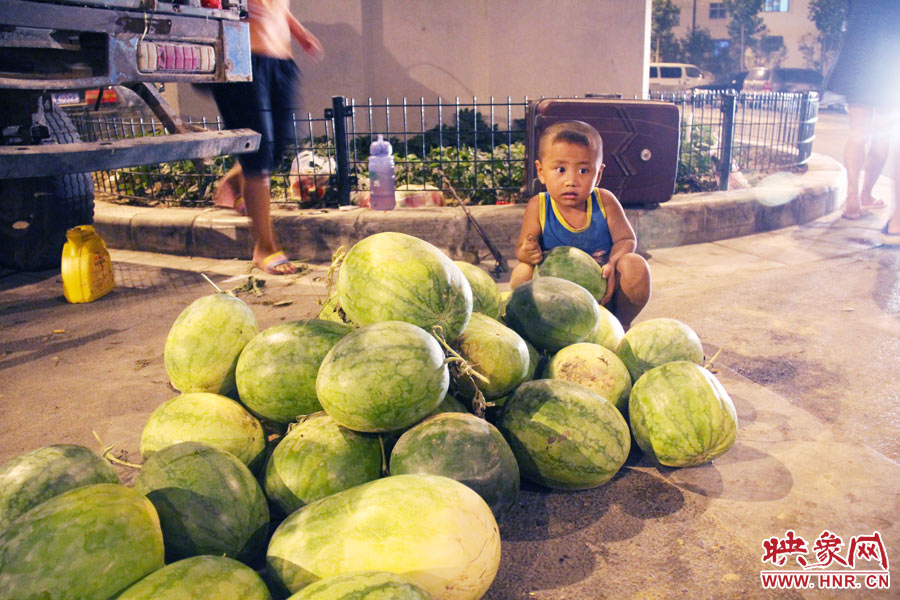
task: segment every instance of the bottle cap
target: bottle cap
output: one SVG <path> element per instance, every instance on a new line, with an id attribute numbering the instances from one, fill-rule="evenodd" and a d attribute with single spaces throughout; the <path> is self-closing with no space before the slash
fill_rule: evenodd
<path id="1" fill-rule="evenodd" d="M 390 142 L 384 140 L 382 134 L 378 134 L 376 141 L 372 142 L 370 149 L 370 154 L 377 156 L 387 156 L 392 154 L 392 147 Z"/>

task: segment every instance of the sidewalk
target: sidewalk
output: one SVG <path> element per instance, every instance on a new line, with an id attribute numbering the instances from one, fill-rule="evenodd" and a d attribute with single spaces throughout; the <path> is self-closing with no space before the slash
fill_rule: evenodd
<path id="1" fill-rule="evenodd" d="M 720 240 L 806 223 L 836 210 L 843 197 L 844 179 L 842 166 L 831 158 L 813 154 L 807 173 L 798 175 L 776 174 L 752 189 L 679 195 L 653 209 L 628 208 L 626 212 L 637 234 L 640 251 Z M 288 256 L 297 260 L 320 263 L 329 262 L 335 249 L 342 245 L 347 247 L 370 234 L 388 230 L 400 231 L 425 239 L 458 260 L 474 253 L 485 255 L 488 250 L 460 207 L 396 209 L 391 211 L 376 211 L 352 207 L 348 209 L 273 210 L 273 224 Z M 140 207 L 97 202 L 95 213 L 95 226 L 110 248 L 197 257 L 250 259 L 252 251 L 248 219 L 225 209 Z M 487 236 L 507 260 L 513 259 L 515 242 L 521 225 L 525 204 L 499 206 L 471 206 L 470 211 Z"/>

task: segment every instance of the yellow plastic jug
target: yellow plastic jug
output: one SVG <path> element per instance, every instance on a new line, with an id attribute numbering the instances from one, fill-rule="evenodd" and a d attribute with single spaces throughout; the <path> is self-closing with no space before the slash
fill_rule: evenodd
<path id="1" fill-rule="evenodd" d="M 115 287 L 110 256 L 104 242 L 91 225 L 82 225 L 69 229 L 66 234 L 67 240 L 63 248 L 61 270 L 65 297 L 71 303 L 91 302 L 105 295 Z"/>

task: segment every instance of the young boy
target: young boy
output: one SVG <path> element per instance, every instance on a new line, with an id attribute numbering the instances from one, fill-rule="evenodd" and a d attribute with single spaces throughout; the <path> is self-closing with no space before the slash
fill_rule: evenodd
<path id="1" fill-rule="evenodd" d="M 608 286 L 601 303 L 614 313 L 627 331 L 632 321 L 648 302 L 650 294 L 650 275 L 648 263 L 636 253 L 636 236 L 619 202 L 610 191 L 596 187 L 602 175 L 602 139 L 594 128 L 580 120 L 553 124 L 544 131 L 540 139 L 536 166 L 539 179 L 548 190 L 531 198 L 526 209 L 520 234 L 516 246 L 516 258 L 520 261 L 511 274 L 510 287 L 514 288 L 532 279 L 535 264 L 540 264 L 544 252 L 558 246 L 574 246 L 592 255 L 601 264 Z"/>

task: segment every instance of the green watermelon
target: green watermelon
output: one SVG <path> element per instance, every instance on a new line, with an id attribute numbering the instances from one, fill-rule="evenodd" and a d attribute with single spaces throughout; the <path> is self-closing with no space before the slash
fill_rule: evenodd
<path id="1" fill-rule="evenodd" d="M 323 412 L 310 415 L 292 427 L 275 448 L 266 465 L 264 487 L 267 497 L 287 515 L 306 504 L 348 488 L 380 477 L 382 465 L 381 447 L 377 437 L 357 433 L 339 426 L 330 416 Z"/>
<path id="2" fill-rule="evenodd" d="M 482 597 L 491 585 L 499 566 L 501 545 L 497 523 L 485 501 L 470 488 L 450 478 L 423 473 L 385 477 L 324 498 L 299 509 L 282 522 L 272 535 L 267 552 L 267 572 L 273 590 L 297 591 L 321 579 L 360 571 L 377 570 L 399 574 L 428 590 L 436 600 L 475 600 Z"/>
<path id="3" fill-rule="evenodd" d="M 440 250 L 428 242 L 402 233 L 382 232 L 365 238 L 354 245 L 344 259 L 339 271 L 337 288 L 340 306 L 350 319 L 361 326 L 386 321 L 402 321 L 416 325 L 431 333 L 434 326 L 441 326 L 443 338 L 449 341 L 458 337 L 465 328 L 471 315 L 473 302 L 471 287 L 460 269 Z"/>
<path id="4" fill-rule="evenodd" d="M 627 405 L 632 386 L 631 378 L 626 367 L 614 352 L 598 344 L 590 343 L 578 343 L 563 348 L 549 360 L 544 377 L 551 379 L 561 379 L 582 385 L 602 396 L 616 405 L 623 416 L 627 416 Z"/>
<path id="5" fill-rule="evenodd" d="M 164 537 L 167 560 L 174 560 L 204 554 L 224 555 L 247 563 L 253 560 L 264 547 L 269 518 L 269 514 L 265 496 L 257 481 L 249 469 L 232 454 L 209 445 L 195 442 L 183 442 L 163 448 L 151 456 L 144 464 L 135 481 L 134 489 L 145 495 L 157 509 Z"/>
<path id="6" fill-rule="evenodd" d="M 429 416 L 441 413 L 467 413 L 469 412 L 465 405 L 452 395 L 448 393 L 444 398 L 436 409 Z"/>
<path id="7" fill-rule="evenodd" d="M 614 352 L 616 352 L 621 341 L 624 337 L 625 333 L 624 329 L 617 317 L 604 306 L 599 304 L 600 312 L 600 321 L 596 330 L 583 341 L 598 344 Z"/>
<path id="8" fill-rule="evenodd" d="M 267 420 L 284 424 L 295 420 L 297 416 L 313 413 L 322 410 L 316 395 L 315 382 L 319 367 L 326 354 L 337 341 L 354 330 L 350 326 L 329 321 L 315 319 L 275 325 L 262 331 L 247 344 L 240 356 L 236 370 L 236 382 L 241 402 L 256 415 Z"/>
<path id="9" fill-rule="evenodd" d="M 153 411 L 142 432 L 140 447 L 140 453 L 145 460 L 164 447 L 184 441 L 202 442 L 232 453 L 252 469 L 260 468 L 265 457 L 265 435 L 261 423 L 241 405 L 235 401 L 221 395 L 197 392 L 180 395 L 165 402 Z"/>
<path id="10" fill-rule="evenodd" d="M 488 399 L 506 394 L 527 378 L 530 362 L 529 352 L 525 340 L 516 332 L 494 319 L 475 311 L 461 336 L 452 343 L 458 353 L 479 373 L 487 379 L 487 383 L 475 377 L 475 384 Z M 467 398 L 472 398 L 475 392 L 468 377 L 463 376 L 458 379 L 460 394 Z"/>
<path id="11" fill-rule="evenodd" d="M 115 600 L 197 600 L 204 599 L 227 600 L 271 600 L 271 596 L 262 578 L 251 568 L 235 560 L 221 556 L 196 556 L 177 561 L 154 572 L 130 587 Z"/>
<path id="12" fill-rule="evenodd" d="M 473 312 L 478 312 L 497 320 L 500 315 L 500 306 L 501 302 L 499 289 L 496 283 L 489 273 L 480 267 L 464 261 L 454 261 L 461 270 L 471 287 L 473 296 Z"/>
<path id="13" fill-rule="evenodd" d="M 571 490 L 597 487 L 612 478 L 624 463 L 630 450 L 630 432 L 624 418 L 613 403 L 583 386 L 568 381 L 551 379 L 527 382 L 521 385 L 505 405 L 499 427 L 507 439 L 516 457 L 523 477 L 550 488 Z"/>
<path id="14" fill-rule="evenodd" d="M 738 425 L 736 411 L 728 394 L 716 377 L 706 369 L 692 362 L 674 361 L 649 370 L 634 384 L 629 401 L 630 424 L 637 444 L 646 453 L 652 456 L 662 465 L 673 467 L 696 466 L 717 458 L 729 450 L 735 442 Z"/>
<path id="15" fill-rule="evenodd" d="M 441 402 L 448 390 L 449 374 L 442 348 L 435 338 L 420 327 L 399 321 L 388 321 L 359 328 L 336 343 L 323 360 L 316 381 L 316 389 L 319 400 L 326 412 L 339 424 L 354 431 L 369 432 L 387 432 L 405 428 L 419 421 L 432 412 Z"/>
<path id="16" fill-rule="evenodd" d="M 174 388 L 182 392 L 209 392 L 227 395 L 235 390 L 235 369 L 239 355 L 244 347 L 260 330 L 252 310 L 241 300 L 226 293 L 217 293 L 196 299 L 177 317 L 168 334 L 164 351 L 165 368 Z"/>
<path id="17" fill-rule="evenodd" d="M 99 483 L 119 483 L 119 477 L 110 464 L 83 446 L 60 444 L 35 449 L 15 457 L 0 466 L 0 531 L 21 515 L 41 503 L 62 493 L 81 486 Z"/>
<path id="18" fill-rule="evenodd" d="M 650 369 L 672 361 L 686 360 L 698 364 L 702 364 L 704 355 L 699 337 L 689 326 L 673 318 L 654 318 L 634 325 L 624 336 L 618 347 L 616 352 L 628 369 L 634 383 L 645 372 Z"/>
<path id="19" fill-rule="evenodd" d="M 564 279 L 546 276 L 534 279 L 517 287 L 513 290 L 506 308 L 506 322 L 516 331 L 540 350 L 555 352 L 568 345 L 584 340 L 597 329 L 601 315 L 598 303 L 589 292 L 579 285 Z"/>
<path id="20" fill-rule="evenodd" d="M 344 312 L 340 307 L 337 292 L 333 291 L 322 303 L 322 307 L 316 317 L 321 320 L 335 322 L 345 324 L 350 323 Z"/>
<path id="21" fill-rule="evenodd" d="M 400 438 L 390 454 L 390 471 L 392 475 L 415 473 L 427 473 L 449 477 L 465 484 L 477 492 L 489 505 L 495 517 L 499 520 L 517 500 L 520 480 L 516 459 L 502 435 L 492 424 L 471 414 L 453 413 L 443 413 L 431 417 L 408 430 Z"/>
<path id="22" fill-rule="evenodd" d="M 137 491 L 119 484 L 99 483 L 80 487 L 51 498 L 25 513 L 0 533 L 0 597 L 11 600 L 44 599 L 106 600 L 115 596 L 140 579 L 164 566 L 163 538 L 157 513 L 152 504 Z"/>
<path id="23" fill-rule="evenodd" d="M 603 276 L 602 266 L 589 254 L 581 249 L 569 246 L 559 246 L 553 248 L 545 254 L 540 264 L 535 267 L 534 277 L 557 277 L 576 283 L 589 291 L 598 302 L 602 299 L 607 290 L 607 281 Z"/>
<path id="24" fill-rule="evenodd" d="M 337 575 L 315 582 L 292 595 L 288 600 L 434 600 L 433 596 L 426 590 L 407 579 L 398 575 L 381 571 L 364 571 L 355 573 Z"/>

